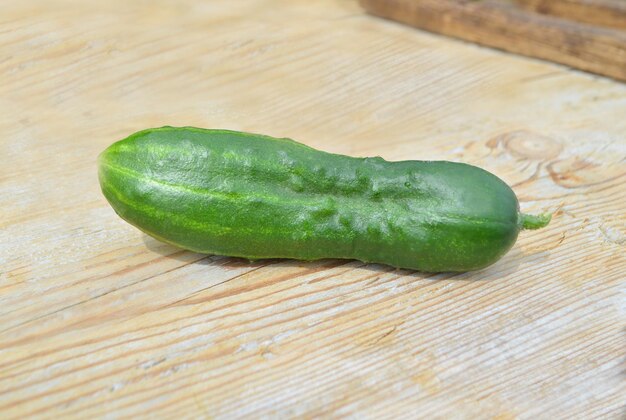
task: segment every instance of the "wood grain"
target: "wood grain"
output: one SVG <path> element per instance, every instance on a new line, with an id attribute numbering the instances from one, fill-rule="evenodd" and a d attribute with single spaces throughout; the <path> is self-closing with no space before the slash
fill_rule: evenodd
<path id="1" fill-rule="evenodd" d="M 626 1 L 622 0 L 515 0 L 515 2 L 536 12 L 557 16 L 567 19 L 583 22 L 599 26 L 603 26 L 621 29 L 626 29 Z"/>
<path id="2" fill-rule="evenodd" d="M 556 66 L 452 41 L 364 14 L 356 2 L 345 0 L 299 1 L 109 1 L 30 0 L 2 3 L 0 17 L 0 209 L 0 418 L 259 418 L 331 417 L 388 418 L 619 418 L 624 414 L 626 326 L 625 297 L 626 247 L 626 86 Z M 388 159 L 446 159 L 473 163 L 493 172 L 515 188 L 524 211 L 555 211 L 553 222 L 546 230 L 524 233 L 512 251 L 496 265 L 476 273 L 431 275 L 350 261 L 248 261 L 181 251 L 145 236 L 117 217 L 99 192 L 95 158 L 107 145 L 137 130 L 166 124 L 229 128 L 289 137 L 331 152 L 382 156 Z"/>
<path id="3" fill-rule="evenodd" d="M 626 32 L 597 26 L 593 26 L 524 10 L 513 3 L 492 0 L 480 1 L 454 0 L 359 0 L 364 8 L 372 14 L 404 23 L 433 32 L 532 57 L 540 58 L 620 80 L 626 81 Z"/>

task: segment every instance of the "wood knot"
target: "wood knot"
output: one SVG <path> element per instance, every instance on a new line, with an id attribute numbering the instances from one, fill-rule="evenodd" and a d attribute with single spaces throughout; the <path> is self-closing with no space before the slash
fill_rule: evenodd
<path id="1" fill-rule="evenodd" d="M 488 142 L 488 147 L 493 147 L 500 144 L 512 155 L 518 157 L 526 159 L 544 161 L 553 159 L 561 153 L 562 149 L 562 145 L 554 139 L 540 134 L 525 130 L 518 130 L 509 132 L 496 137 Z"/>
<path id="2" fill-rule="evenodd" d="M 576 157 L 572 157 L 567 159 L 556 161 L 548 165 L 547 168 L 549 174 L 554 183 L 565 188 L 573 188 L 586 187 L 604 182 L 609 175 L 614 175 L 610 166 L 604 167 L 602 171 L 598 169 L 602 166 L 598 163 Z"/>

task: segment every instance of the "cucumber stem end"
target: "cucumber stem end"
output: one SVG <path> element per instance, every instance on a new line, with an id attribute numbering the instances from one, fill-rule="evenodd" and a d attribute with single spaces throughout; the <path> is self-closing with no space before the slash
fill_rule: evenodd
<path id="1" fill-rule="evenodd" d="M 533 230 L 542 228 L 548 225 L 551 219 L 552 215 L 548 213 L 537 215 L 532 215 L 528 214 L 520 213 L 520 223 L 521 229 L 528 230 Z"/>

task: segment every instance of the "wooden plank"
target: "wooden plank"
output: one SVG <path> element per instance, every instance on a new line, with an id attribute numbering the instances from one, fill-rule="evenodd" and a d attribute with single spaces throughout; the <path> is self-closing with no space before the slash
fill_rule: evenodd
<path id="1" fill-rule="evenodd" d="M 150 2 L 108 1 L 28 0 L 2 3 L 0 23 L 0 303 L 0 418 L 124 418 L 353 417 L 502 418 L 618 418 L 623 414 L 625 325 L 624 302 L 626 170 L 626 85 L 545 63 L 460 43 L 366 15 L 356 2 L 328 0 L 154 1 Z M 524 211 L 554 211 L 553 223 L 544 230 L 524 233 L 510 253 L 494 266 L 477 273 L 432 275 L 346 261 L 247 261 L 182 251 L 147 237 L 118 218 L 98 190 L 96 156 L 112 142 L 142 128 L 168 124 L 235 129 L 289 137 L 331 152 L 382 156 L 388 159 L 446 159 L 473 163 L 497 174 L 515 189 Z"/>
<path id="2" fill-rule="evenodd" d="M 600 26 L 604 26 L 619 29 L 626 29 L 626 2 L 622 0 L 514 0 L 519 4 L 535 12 L 547 14 Z"/>
<path id="3" fill-rule="evenodd" d="M 454 0 L 360 0 L 363 7 L 372 14 L 404 23 L 426 30 L 466 40 L 512 52 L 564 64 L 576 68 L 621 80 L 626 80 L 626 32 L 583 24 L 526 11 L 508 3 L 496 1 L 482 1 L 474 2 Z"/>

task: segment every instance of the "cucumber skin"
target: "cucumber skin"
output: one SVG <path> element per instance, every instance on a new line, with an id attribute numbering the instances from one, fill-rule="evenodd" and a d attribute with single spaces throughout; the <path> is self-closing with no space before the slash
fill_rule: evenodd
<path id="1" fill-rule="evenodd" d="M 356 158 L 319 151 L 291 140 L 226 130 L 211 130 L 188 127 L 162 127 L 138 132 L 108 147 L 99 157 L 99 180 L 104 195 L 120 217 L 155 238 L 192 251 L 248 258 L 289 258 L 305 260 L 344 258 L 430 272 L 477 270 L 493 264 L 513 246 L 521 228 L 518 201 L 513 191 L 499 178 L 477 167 L 445 161 L 409 161 L 389 162 L 379 158 Z"/>

